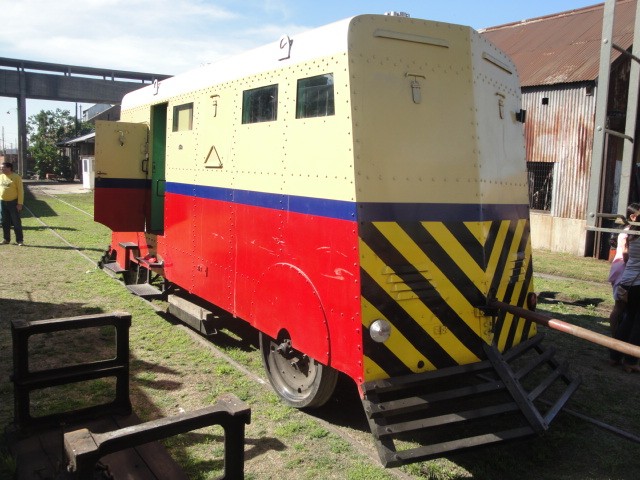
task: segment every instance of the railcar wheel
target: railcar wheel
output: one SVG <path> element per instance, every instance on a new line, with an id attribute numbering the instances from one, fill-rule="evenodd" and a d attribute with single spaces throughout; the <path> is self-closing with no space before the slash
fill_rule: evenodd
<path id="1" fill-rule="evenodd" d="M 287 334 L 281 335 L 275 340 L 260 332 L 260 347 L 263 364 L 270 382 L 274 389 L 286 404 L 298 408 L 321 406 L 327 402 L 334 392 L 338 377 L 338 372 L 332 368 L 321 364 L 312 358 L 294 349 L 291 344 L 291 340 Z"/>

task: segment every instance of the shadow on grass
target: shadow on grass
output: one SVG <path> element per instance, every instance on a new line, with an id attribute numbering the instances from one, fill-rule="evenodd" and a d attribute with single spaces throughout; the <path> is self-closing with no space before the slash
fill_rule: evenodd
<path id="1" fill-rule="evenodd" d="M 173 391 L 181 389 L 183 385 L 181 382 L 174 381 L 165 379 L 157 380 L 143 377 L 143 374 L 160 374 L 177 375 L 178 372 L 170 368 L 165 367 L 160 364 L 147 362 L 139 359 L 135 359 L 130 362 L 131 375 L 135 380 L 136 383 L 148 388 L 152 388 L 158 390 Z"/>
<path id="2" fill-rule="evenodd" d="M 538 294 L 538 299 L 540 303 L 557 304 L 561 303 L 567 305 L 571 305 L 581 307 L 587 307 L 591 305 L 595 307 L 599 306 L 601 303 L 605 302 L 605 299 L 598 297 L 589 298 L 571 299 L 565 296 L 560 292 L 543 291 Z"/>
<path id="3" fill-rule="evenodd" d="M 23 226 L 23 230 L 28 231 L 38 232 L 47 231 L 51 230 L 51 227 L 42 225 L 38 225 L 40 226 Z M 56 226 L 55 228 L 56 230 L 69 231 L 77 231 L 77 229 L 75 228 L 60 226 Z"/>
<path id="4" fill-rule="evenodd" d="M 323 419 L 332 424 L 343 426 L 369 433 L 369 428 L 357 387 L 354 381 L 346 375 L 341 373 L 339 377 L 335 392 L 331 399 L 323 407 L 304 411 L 311 416 Z M 222 350 L 230 348 L 245 352 L 254 352 L 259 349 L 259 332 L 248 323 L 233 317 L 227 312 L 223 310 L 216 310 L 214 306 L 206 305 L 218 318 L 216 322 L 217 333 L 208 337 L 211 343 Z M 181 321 L 169 314 L 160 312 L 159 315 L 167 321 L 176 325 L 184 325 Z"/>
<path id="5" fill-rule="evenodd" d="M 258 457 L 270 451 L 283 451 L 287 448 L 285 444 L 276 438 L 270 437 L 262 437 L 257 439 L 245 438 L 245 449 L 244 456 L 245 462 Z M 225 440 L 224 435 L 209 434 L 194 432 L 189 432 L 180 435 L 179 444 L 195 445 L 197 444 L 208 445 L 212 445 L 216 443 L 222 446 Z M 222 458 L 220 461 L 204 462 L 197 463 L 197 470 L 201 471 L 220 470 L 225 467 Z M 169 440 L 168 443 L 174 443 L 174 440 Z M 207 466 L 211 468 L 203 468 Z"/>
<path id="6" fill-rule="evenodd" d="M 41 218 L 46 217 L 54 217 L 59 216 L 49 205 L 46 201 L 36 198 L 27 188 L 25 194 L 25 205 L 27 210 L 26 214 L 30 211 L 34 215 Z"/>
<path id="7" fill-rule="evenodd" d="M 600 312 L 588 313 L 582 313 L 562 311 L 568 306 L 575 307 L 580 307 L 584 308 L 584 306 L 577 304 L 571 304 L 564 302 L 544 302 L 540 301 L 538 304 L 538 312 L 558 320 L 587 329 L 591 330 L 597 333 L 608 335 L 610 334 L 608 312 L 606 316 Z M 538 330 L 547 331 L 553 330 L 540 325 Z M 569 335 L 562 332 L 563 337 Z M 579 340 L 582 342 L 587 342 L 587 340 Z"/>
<path id="8" fill-rule="evenodd" d="M 28 300 L 21 300 L 0 298 L 0 320 L 11 320 L 16 319 L 31 321 L 55 318 L 70 317 L 93 314 L 104 313 L 102 309 L 94 307 L 88 307 L 81 303 L 69 302 L 57 304 L 48 302 L 40 302 Z"/>
<path id="9" fill-rule="evenodd" d="M 370 432 L 370 429 L 356 383 L 346 375 L 341 373 L 338 379 L 335 392 L 331 398 L 326 404 L 319 408 L 305 411 L 309 415 L 320 418 L 332 424 L 347 427 L 364 432 Z"/>

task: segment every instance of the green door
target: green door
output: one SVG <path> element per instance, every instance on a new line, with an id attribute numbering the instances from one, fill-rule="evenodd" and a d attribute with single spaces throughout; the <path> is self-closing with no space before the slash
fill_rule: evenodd
<path id="1" fill-rule="evenodd" d="M 162 233 L 164 229 L 164 211 L 165 185 L 166 181 L 165 176 L 166 140 L 167 114 L 167 110 L 168 104 L 163 104 L 152 106 L 151 125 L 151 133 L 152 143 L 151 147 L 152 163 L 151 208 L 150 231 L 158 233 Z"/>

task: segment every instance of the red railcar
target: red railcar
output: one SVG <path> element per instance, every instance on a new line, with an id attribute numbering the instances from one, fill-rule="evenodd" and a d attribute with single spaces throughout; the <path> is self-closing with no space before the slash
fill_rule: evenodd
<path id="1" fill-rule="evenodd" d="M 104 265 L 117 272 L 143 271 L 131 287 L 137 294 L 159 293 L 147 280 L 154 274 L 182 294 L 171 298 L 173 312 L 198 328 L 209 328 L 202 305 L 212 304 L 260 330 L 263 359 L 270 381 L 284 401 L 298 407 L 320 406 L 330 399 L 340 371 L 358 384 L 384 464 L 393 465 L 544 430 L 558 408 L 543 414 L 524 393 L 522 379 L 507 365 L 527 352 L 542 353 L 534 323 L 488 306 L 491 298 L 524 308 L 532 290 L 532 267 L 520 91 L 515 66 L 505 55 L 468 27 L 401 17 L 365 15 L 320 28 L 143 88 L 124 97 L 121 122 L 98 122 L 96 142 L 95 218 L 115 232 Z M 440 435 L 400 453 L 390 437 L 409 431 L 423 432 L 460 422 L 459 412 L 492 433 L 466 432 L 449 440 Z M 517 426 L 495 433 L 496 425 L 484 418 L 515 412 Z M 538 363 L 558 372 L 551 355 Z M 576 386 L 563 372 L 554 374 L 572 389 Z"/>

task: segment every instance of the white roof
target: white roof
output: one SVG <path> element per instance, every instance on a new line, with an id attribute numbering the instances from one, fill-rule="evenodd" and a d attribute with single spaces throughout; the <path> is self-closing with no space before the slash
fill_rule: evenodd
<path id="1" fill-rule="evenodd" d="M 158 103 L 180 94 L 257 73 L 276 69 L 285 65 L 297 64 L 312 59 L 347 51 L 348 29 L 352 19 L 350 18 L 299 34 L 291 36 L 283 35 L 279 41 L 245 52 L 161 81 L 156 85 L 147 86 L 126 95 L 122 102 L 122 110 L 149 103 Z"/>

